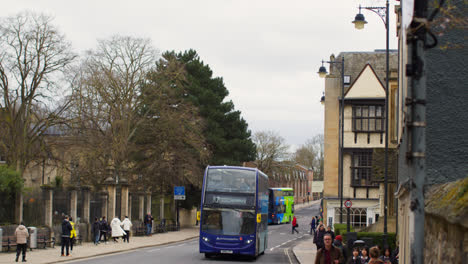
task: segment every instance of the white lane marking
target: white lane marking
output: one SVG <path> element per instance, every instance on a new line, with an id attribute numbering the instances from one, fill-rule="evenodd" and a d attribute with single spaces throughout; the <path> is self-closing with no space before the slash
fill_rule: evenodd
<path id="1" fill-rule="evenodd" d="M 152 252 L 160 250 L 162 248 L 159 248 L 155 249 L 149 250 L 146 252 Z"/>
<path id="2" fill-rule="evenodd" d="M 176 246 L 169 246 L 165 247 L 165 249 L 167 249 L 175 247 Z"/>
<path id="3" fill-rule="evenodd" d="M 186 244 L 187 243 L 183 243 L 178 245 L 176 246 L 182 246 Z"/>

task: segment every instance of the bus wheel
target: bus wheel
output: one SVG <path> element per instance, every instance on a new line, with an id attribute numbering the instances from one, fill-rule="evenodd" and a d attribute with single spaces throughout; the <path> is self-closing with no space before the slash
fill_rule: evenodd
<path id="1" fill-rule="evenodd" d="M 205 258 L 211 258 L 213 255 L 213 253 L 205 253 Z"/>

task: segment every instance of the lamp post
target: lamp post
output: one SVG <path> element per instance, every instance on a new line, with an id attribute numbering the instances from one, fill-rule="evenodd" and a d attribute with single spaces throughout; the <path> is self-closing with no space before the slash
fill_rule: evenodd
<path id="1" fill-rule="evenodd" d="M 345 60 L 343 55 L 340 61 L 322 61 L 322 65 L 319 69 L 318 73 L 321 78 L 326 77 L 327 73 L 324 63 L 335 64 L 341 64 L 341 98 L 340 119 L 340 124 L 339 147 L 339 188 L 340 210 L 340 223 L 343 223 L 343 153 L 344 131 L 344 62 Z M 323 95 L 323 101 L 325 101 L 325 97 Z M 349 231 L 349 222 L 347 228 Z"/>
<path id="2" fill-rule="evenodd" d="M 355 20 L 351 22 L 354 23 L 356 29 L 363 29 L 366 22 L 363 14 L 361 14 L 361 9 L 369 10 L 379 15 L 385 25 L 386 31 L 386 88 L 385 111 L 385 145 L 384 186 L 384 244 L 387 245 L 387 229 L 388 191 L 388 135 L 389 99 L 389 34 L 389 0 L 386 0 L 386 7 L 363 7 L 359 6 L 359 13 L 355 16 Z"/>

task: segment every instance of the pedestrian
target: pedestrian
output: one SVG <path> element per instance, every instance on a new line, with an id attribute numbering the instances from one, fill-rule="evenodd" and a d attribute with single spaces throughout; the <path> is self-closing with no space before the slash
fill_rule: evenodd
<path id="1" fill-rule="evenodd" d="M 326 233 L 323 238 L 324 247 L 318 250 L 316 254 L 315 263 L 316 264 L 335 264 L 344 263 L 344 259 L 342 254 L 340 250 L 332 245 L 332 238 L 330 234 Z"/>
<path id="2" fill-rule="evenodd" d="M 328 226 L 327 229 L 326 233 L 332 234 L 331 235 L 333 240 L 335 240 L 335 234 L 332 230 L 331 226 Z"/>
<path id="3" fill-rule="evenodd" d="M 315 234 L 316 223 L 316 219 L 315 216 L 313 216 L 311 222 L 310 226 L 311 224 L 310 234 L 313 235 Z"/>
<path id="4" fill-rule="evenodd" d="M 97 245 L 99 244 L 100 236 L 100 225 L 99 221 L 97 217 L 95 217 L 94 222 L 92 226 L 92 231 L 94 238 L 94 244 Z"/>
<path id="5" fill-rule="evenodd" d="M 15 261 L 18 262 L 19 256 L 22 251 L 22 262 L 26 262 L 27 238 L 28 240 L 29 236 L 29 233 L 23 222 L 21 222 L 19 226 L 16 228 L 15 233 L 17 247 L 16 250 L 16 257 Z"/>
<path id="6" fill-rule="evenodd" d="M 369 262 L 368 249 L 369 248 L 365 247 L 361 249 L 361 264 L 367 264 Z"/>
<path id="7" fill-rule="evenodd" d="M 294 231 L 298 233 L 300 232 L 296 229 L 298 226 L 298 225 L 297 221 L 296 216 L 294 216 L 292 222 L 292 234 L 294 234 Z"/>
<path id="8" fill-rule="evenodd" d="M 333 243 L 333 244 L 336 248 L 340 249 L 343 256 L 346 261 L 347 257 L 347 253 L 342 243 L 342 237 L 341 235 L 337 235 L 334 240 Z"/>
<path id="9" fill-rule="evenodd" d="M 391 249 L 389 247 L 385 247 L 383 251 L 383 255 L 379 257 L 381 258 L 380 259 L 386 264 L 392 264 L 393 260 L 391 256 Z"/>
<path id="10" fill-rule="evenodd" d="M 101 241 L 103 236 L 105 244 L 107 244 L 107 234 L 109 230 L 109 226 L 106 220 L 106 217 L 104 216 L 102 216 L 102 218 L 100 222 L 100 239 Z"/>
<path id="11" fill-rule="evenodd" d="M 399 244 L 397 240 L 397 244 L 395 245 L 397 245 L 395 249 L 392 253 L 392 257 L 393 261 L 392 264 L 399 264 Z"/>
<path id="12" fill-rule="evenodd" d="M 324 224 L 320 224 L 318 228 L 318 230 L 315 235 L 314 238 L 313 242 L 316 244 L 317 250 L 318 250 L 324 247 L 324 243 L 323 240 L 325 233 L 325 229 L 323 225 Z"/>
<path id="13" fill-rule="evenodd" d="M 125 216 L 125 218 L 122 222 L 122 226 L 124 231 L 125 231 L 124 239 L 124 243 L 126 239 L 127 243 L 129 243 L 130 232 L 132 225 L 131 221 L 129 220 L 128 216 Z"/>
<path id="14" fill-rule="evenodd" d="M 72 227 L 72 229 L 70 233 L 70 251 L 72 254 L 73 250 L 74 242 L 76 241 L 77 233 L 76 234 L 75 224 L 72 217 L 70 217 L 69 220 L 69 222 Z"/>
<path id="15" fill-rule="evenodd" d="M 373 247 L 369 250 L 370 262 L 369 260 L 368 264 L 382 264 L 384 263 L 380 258 L 379 260 L 380 251 L 378 247 Z"/>
<path id="16" fill-rule="evenodd" d="M 123 237 L 125 233 L 123 229 L 121 227 L 122 223 L 118 217 L 116 216 L 111 222 L 111 234 L 114 242 L 117 243 L 118 241 L 116 240 L 120 237 Z"/>
<path id="17" fill-rule="evenodd" d="M 65 256 L 64 253 L 64 249 L 66 249 L 66 257 L 71 256 L 70 252 L 69 254 L 70 239 L 72 227 L 69 221 L 69 217 L 67 216 L 66 215 L 62 223 L 62 227 L 61 244 L 61 256 Z"/>
<path id="18" fill-rule="evenodd" d="M 361 257 L 359 255 L 359 248 L 355 247 L 354 249 L 353 247 L 353 256 L 348 260 L 347 264 L 361 264 Z"/>
<path id="19" fill-rule="evenodd" d="M 152 225 L 153 218 L 150 212 L 148 212 L 146 216 L 144 218 L 144 223 L 146 227 L 146 235 L 149 236 L 151 235 Z"/>

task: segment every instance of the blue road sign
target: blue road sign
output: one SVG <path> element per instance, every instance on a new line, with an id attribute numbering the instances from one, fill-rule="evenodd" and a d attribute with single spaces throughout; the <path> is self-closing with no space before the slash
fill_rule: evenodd
<path id="1" fill-rule="evenodd" d="M 177 200 L 185 200 L 185 187 L 183 186 L 175 186 L 174 189 L 174 199 Z"/>

